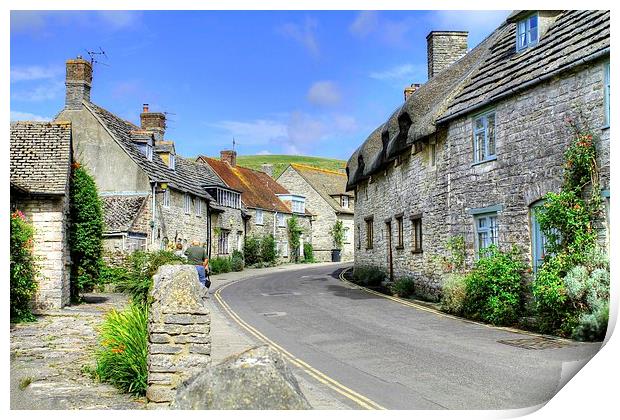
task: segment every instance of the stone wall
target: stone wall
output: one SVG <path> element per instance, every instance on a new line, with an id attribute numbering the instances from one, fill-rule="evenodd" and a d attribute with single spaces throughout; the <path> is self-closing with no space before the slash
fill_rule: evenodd
<path id="1" fill-rule="evenodd" d="M 598 145 L 602 188 L 609 190 L 609 128 L 603 128 L 603 66 L 601 62 L 544 83 L 496 104 L 496 160 L 473 165 L 471 114 L 452 122 L 435 136 L 437 158 L 435 167 L 431 166 L 429 140 L 418 153 L 405 153 L 403 164 L 389 167 L 385 172 L 373 175 L 370 182 L 361 183 L 356 190 L 355 230 L 362 234 L 356 240 L 355 265 L 375 265 L 388 268 L 386 221 L 391 221 L 394 276 L 414 276 L 418 285 L 418 292 L 437 298 L 441 284 L 441 270 L 436 257 L 445 254 L 445 241 L 452 236 L 464 235 L 468 261 L 472 263 L 474 256 L 474 219 L 469 210 L 498 205 L 503 208 L 498 214 L 500 248 L 506 249 L 515 244 L 523 249 L 524 257 L 531 261 L 530 206 L 547 192 L 557 190 L 562 182 L 563 153 L 572 138 L 565 119 L 576 116 L 580 109 L 594 134 L 601 136 Z M 409 216 L 422 214 L 422 253 L 412 253 L 412 224 Z M 396 249 L 397 234 L 395 217 L 401 214 L 404 222 L 404 248 Z M 374 240 L 372 249 L 366 249 L 366 218 L 373 216 Z"/>
<path id="2" fill-rule="evenodd" d="M 153 279 L 153 287 L 150 293 L 152 304 L 149 312 L 148 333 L 148 384 L 147 393 L 148 407 L 153 409 L 166 408 L 173 402 L 177 388 L 180 384 L 211 364 L 210 313 L 206 303 L 207 291 L 199 282 L 195 267 L 187 265 L 168 265 L 160 267 Z"/>
<path id="3" fill-rule="evenodd" d="M 245 235 L 245 230 L 244 221 L 242 217 L 241 210 L 228 207 L 224 207 L 224 212 L 212 214 L 212 226 L 211 230 L 212 240 L 211 256 L 214 257 L 231 255 L 233 250 L 238 249 L 237 236 L 241 232 L 241 250 L 243 246 L 243 239 Z M 219 248 L 219 235 L 222 230 L 227 230 L 230 232 L 228 238 L 228 253 L 224 254 Z"/>
<path id="4" fill-rule="evenodd" d="M 202 210 L 199 215 L 195 213 L 197 196 L 192 196 L 193 199 L 189 214 L 186 214 L 184 207 L 185 194 L 174 189 L 170 189 L 170 207 L 163 206 L 163 200 L 164 194 L 156 193 L 155 232 L 155 243 L 158 249 L 160 243 L 169 244 L 175 243 L 180 240 L 184 247 L 191 245 L 192 241 L 197 240 L 202 244 L 208 241 L 208 232 L 207 201 L 202 198 Z M 150 195 L 148 208 L 152 207 Z"/>
<path id="5" fill-rule="evenodd" d="M 68 249 L 68 234 L 67 230 L 68 204 L 67 196 L 62 197 L 34 198 L 18 198 L 14 201 L 17 208 L 23 212 L 27 219 L 34 226 L 34 254 L 39 272 L 37 277 L 38 289 L 34 301 L 34 307 L 41 310 L 60 308 L 70 303 L 70 255 Z"/>

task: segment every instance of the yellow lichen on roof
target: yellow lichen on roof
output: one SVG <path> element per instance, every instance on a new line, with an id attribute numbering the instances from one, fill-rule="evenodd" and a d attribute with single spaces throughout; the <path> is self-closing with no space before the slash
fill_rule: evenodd
<path id="1" fill-rule="evenodd" d="M 338 175 L 347 177 L 346 176 L 346 174 L 338 171 L 329 170 L 329 169 L 320 168 L 303 164 L 295 163 L 291 163 L 291 166 L 295 168 L 312 170 L 325 173 Z"/>

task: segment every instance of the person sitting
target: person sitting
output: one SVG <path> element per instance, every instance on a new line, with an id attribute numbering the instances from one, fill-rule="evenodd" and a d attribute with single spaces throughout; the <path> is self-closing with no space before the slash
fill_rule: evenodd
<path id="1" fill-rule="evenodd" d="M 193 240 L 191 246 L 186 249 L 185 254 L 188 259 L 188 263 L 195 265 L 198 275 L 200 283 L 205 287 L 209 288 L 211 283 L 207 276 L 207 271 L 209 263 L 208 255 L 206 249 L 200 246 L 198 240 Z"/>

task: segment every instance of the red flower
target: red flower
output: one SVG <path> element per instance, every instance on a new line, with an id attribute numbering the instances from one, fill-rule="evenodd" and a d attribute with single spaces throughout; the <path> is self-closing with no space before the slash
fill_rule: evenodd
<path id="1" fill-rule="evenodd" d="M 19 210 L 17 210 L 10 216 L 13 218 L 19 218 L 25 221 L 26 221 L 25 215 Z"/>

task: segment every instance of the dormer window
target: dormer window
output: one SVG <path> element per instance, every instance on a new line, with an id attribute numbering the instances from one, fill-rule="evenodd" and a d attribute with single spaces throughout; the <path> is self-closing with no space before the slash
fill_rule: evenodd
<path id="1" fill-rule="evenodd" d="M 517 27 L 516 50 L 520 51 L 538 43 L 539 35 L 538 14 L 533 14 L 517 22 Z"/>
<path id="2" fill-rule="evenodd" d="M 150 161 L 152 161 L 153 155 L 153 149 L 152 145 L 147 143 L 144 150 L 146 158 Z"/>
<path id="3" fill-rule="evenodd" d="M 341 196 L 341 207 L 349 209 L 349 197 L 345 195 Z"/>
<path id="4" fill-rule="evenodd" d="M 171 153 L 169 157 L 169 165 L 168 165 L 170 169 L 175 170 L 176 163 L 176 159 L 175 154 Z"/>

